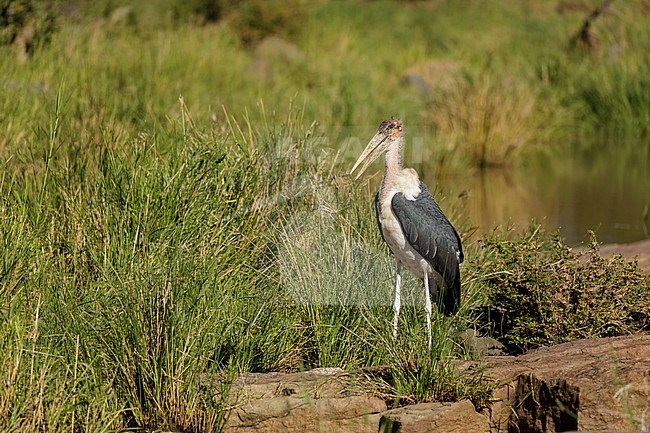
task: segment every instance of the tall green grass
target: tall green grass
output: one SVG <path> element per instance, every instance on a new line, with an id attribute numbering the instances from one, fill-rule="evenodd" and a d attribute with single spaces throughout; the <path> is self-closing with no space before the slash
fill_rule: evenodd
<path id="1" fill-rule="evenodd" d="M 226 128 L 199 129 L 181 98 L 180 116 L 160 127 L 160 132 L 87 144 L 82 152 L 70 154 L 62 150 L 73 146 L 74 136 L 64 134 L 74 121 L 66 113 L 65 93 L 58 92 L 47 142 L 24 157 L 3 159 L 1 232 L 4 243 L 0 284 L 4 365 L 8 373 L 2 389 L 0 428 L 7 431 L 29 431 L 78 425 L 80 429 L 103 431 L 129 427 L 218 430 L 225 421 L 229 381 L 239 372 L 280 370 L 291 371 L 320 366 L 339 366 L 349 369 L 381 364 L 392 365 L 396 373 L 395 398 L 416 400 L 447 397 L 449 388 L 466 380 L 456 376 L 448 361 L 459 354 L 446 319 L 434 321 L 435 348 L 430 358 L 426 351 L 423 308 L 404 308 L 398 344 L 390 337 L 392 261 L 377 234 L 367 192 L 357 189 L 349 178 L 337 176 L 337 157 L 319 153 L 312 126 L 303 124 L 303 112 L 294 109 L 288 119 L 256 125 L 224 113 Z M 300 303 L 300 295 L 328 291 L 337 295 L 336 301 Z M 472 394 L 472 385 L 456 395 Z M 417 284 L 416 301 L 423 295 Z M 409 374 L 415 364 L 420 374 Z"/>

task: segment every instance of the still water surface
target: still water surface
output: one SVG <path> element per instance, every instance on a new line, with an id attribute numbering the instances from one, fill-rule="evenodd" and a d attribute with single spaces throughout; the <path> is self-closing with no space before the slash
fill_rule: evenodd
<path id="1" fill-rule="evenodd" d="M 416 167 L 430 187 L 445 196 L 449 202 L 442 204 L 445 209 L 456 208 L 461 218 L 465 218 L 464 227 L 475 227 L 478 234 L 488 233 L 499 227 L 511 227 L 519 231 L 526 229 L 532 220 L 538 221 L 548 230 L 558 229 L 570 247 L 588 240 L 586 235 L 589 230 L 595 231 L 600 242 L 607 243 L 627 243 L 650 238 L 650 143 L 629 145 L 602 146 L 596 151 L 566 153 L 552 156 L 545 155 L 531 156 L 522 167 L 507 169 L 490 169 L 473 174 L 460 174 L 437 176 L 424 164 Z"/>

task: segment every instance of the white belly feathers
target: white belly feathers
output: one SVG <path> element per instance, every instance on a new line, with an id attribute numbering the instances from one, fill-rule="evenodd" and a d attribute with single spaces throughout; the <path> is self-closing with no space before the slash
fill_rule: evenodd
<path id="1" fill-rule="evenodd" d="M 419 180 L 417 175 L 413 169 L 405 169 L 400 175 L 396 177 L 395 187 L 385 189 L 383 184 L 379 192 L 380 207 L 379 217 L 384 238 L 390 249 L 402 265 L 419 278 L 423 278 L 425 273 L 430 276 L 433 274 L 433 269 L 429 263 L 407 242 L 399 222 L 393 213 L 391 204 L 393 196 L 400 191 L 409 200 L 414 201 L 420 193 Z"/>

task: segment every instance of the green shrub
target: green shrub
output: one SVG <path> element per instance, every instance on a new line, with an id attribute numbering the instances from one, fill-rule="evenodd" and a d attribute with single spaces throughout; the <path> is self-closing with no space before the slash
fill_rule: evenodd
<path id="1" fill-rule="evenodd" d="M 547 235 L 538 227 L 525 236 L 515 241 L 492 238 L 484 241 L 483 247 L 486 258 L 479 264 L 479 273 L 486 285 L 490 308 L 494 313 L 491 319 L 494 333 L 512 352 L 520 352 L 536 347 L 560 343 L 582 338 L 611 337 L 650 329 L 650 279 L 638 266 L 636 262 L 626 262 L 623 257 L 604 258 L 600 256 L 595 238 L 586 252 L 573 252 L 564 243 L 558 233 Z"/>
<path id="2" fill-rule="evenodd" d="M 173 9 L 174 19 L 179 22 L 186 20 L 197 20 L 200 22 L 215 22 L 222 18 L 223 12 L 223 0 L 189 0 L 187 1 L 179 1 L 174 4 Z"/>
<path id="3" fill-rule="evenodd" d="M 315 3 L 310 3 L 305 0 L 290 0 L 284 1 L 272 0 L 268 1 L 262 0 L 192 0 L 175 2 L 172 10 L 175 22 L 192 21 L 204 24 L 224 19 L 228 21 L 232 29 L 243 44 L 248 46 L 253 45 L 270 35 L 275 35 L 288 39 L 294 38 L 303 27 L 310 10 Z"/>
<path id="4" fill-rule="evenodd" d="M 37 46 L 48 43 L 56 29 L 56 25 L 55 16 L 47 10 L 45 6 L 40 3 L 29 0 L 0 0 L 0 45 L 7 45 L 15 43 L 22 44 L 21 48 L 27 53 L 32 51 Z"/>
<path id="5" fill-rule="evenodd" d="M 270 35 L 277 35 L 289 39 L 295 37 L 303 26 L 309 11 L 309 3 L 304 0 L 289 0 L 285 1 L 275 0 L 268 1 L 260 0 L 227 0 L 227 10 L 231 17 L 231 24 L 234 30 L 245 45 L 252 45 Z"/>

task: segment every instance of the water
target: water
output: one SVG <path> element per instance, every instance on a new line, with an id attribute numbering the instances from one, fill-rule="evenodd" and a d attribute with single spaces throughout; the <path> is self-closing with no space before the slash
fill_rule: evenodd
<path id="1" fill-rule="evenodd" d="M 533 219 L 539 222 L 548 230 L 558 229 L 568 245 L 573 246 L 588 240 L 587 232 L 592 229 L 597 235 L 599 241 L 605 243 L 627 243 L 650 238 L 650 144 L 618 145 L 602 146 L 596 151 L 577 152 L 552 155 L 539 155 L 530 157 L 523 166 L 511 169 L 491 169 L 473 174 L 454 174 L 432 179 L 430 169 L 425 166 L 416 167 L 427 184 L 448 198 L 443 208 L 458 207 L 458 214 L 467 219 L 466 226 L 476 227 L 478 234 L 488 233 L 498 227 L 513 227 L 520 232 L 528 227 Z"/>

